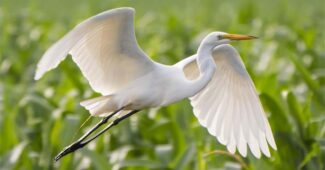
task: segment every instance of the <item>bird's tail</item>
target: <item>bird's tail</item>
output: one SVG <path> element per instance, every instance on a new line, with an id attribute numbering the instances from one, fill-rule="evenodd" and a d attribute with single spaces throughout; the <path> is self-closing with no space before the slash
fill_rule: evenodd
<path id="1" fill-rule="evenodd" d="M 117 109 L 112 99 L 113 95 L 105 95 L 107 96 L 102 96 L 86 100 L 81 102 L 80 105 L 84 107 L 88 110 L 92 116 L 105 116 L 109 113 Z"/>

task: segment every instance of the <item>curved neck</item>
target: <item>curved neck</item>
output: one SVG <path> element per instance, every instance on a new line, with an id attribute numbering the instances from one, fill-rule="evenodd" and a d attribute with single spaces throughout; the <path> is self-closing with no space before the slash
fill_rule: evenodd
<path id="1" fill-rule="evenodd" d="M 197 54 L 197 62 L 199 69 L 199 70 L 201 74 L 199 75 L 202 75 L 210 70 L 215 68 L 215 65 L 214 60 L 212 56 L 212 54 L 213 46 L 205 44 L 206 43 L 201 43 L 201 44 L 198 49 Z M 213 65 L 214 67 L 212 67 Z"/>
<path id="2" fill-rule="evenodd" d="M 200 75 L 193 83 L 192 86 L 193 92 L 192 96 L 196 94 L 196 93 L 200 91 L 209 83 L 213 76 L 215 71 L 216 67 L 214 60 L 212 56 L 212 51 L 214 47 L 214 46 L 206 44 L 203 42 L 198 49 L 197 54 L 197 58 L 196 58 L 199 69 Z"/>

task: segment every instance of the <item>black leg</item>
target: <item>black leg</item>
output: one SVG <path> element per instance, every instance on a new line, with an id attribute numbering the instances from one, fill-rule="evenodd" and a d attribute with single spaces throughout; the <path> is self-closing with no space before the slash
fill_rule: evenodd
<path id="1" fill-rule="evenodd" d="M 139 110 L 135 110 L 130 112 L 123 116 L 116 119 L 109 124 L 106 128 L 102 130 L 94 136 L 88 140 L 84 142 L 83 141 L 91 134 L 97 129 L 104 124 L 113 116 L 123 109 L 124 108 L 122 108 L 118 110 L 109 115 L 110 116 L 105 117 L 89 131 L 75 142 L 68 146 L 55 157 L 55 161 L 57 161 L 63 157 L 64 156 L 79 149 L 83 147 L 93 140 L 95 139 L 106 131 L 112 127 L 116 125 L 121 121 L 136 113 Z"/>

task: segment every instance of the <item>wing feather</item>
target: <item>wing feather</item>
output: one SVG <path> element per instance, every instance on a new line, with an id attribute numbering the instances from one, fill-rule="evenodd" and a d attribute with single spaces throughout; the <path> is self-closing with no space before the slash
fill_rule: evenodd
<path id="1" fill-rule="evenodd" d="M 139 48 L 135 37 L 134 28 L 134 9 L 130 8 L 118 8 L 112 10 L 106 11 L 90 18 L 84 21 L 78 25 L 46 51 L 39 63 L 35 76 L 35 80 L 41 78 L 44 73 L 54 68 L 69 54 L 71 54 L 73 60 L 79 67 L 84 76 L 85 76 L 94 90 L 105 95 L 112 94 L 130 82 L 142 76 L 150 71 L 154 67 L 154 62 L 147 57 L 143 51 Z"/>
<path id="2" fill-rule="evenodd" d="M 268 144 L 273 148 L 276 149 L 276 147 L 270 127 L 257 94 L 253 83 L 237 51 L 231 45 L 221 45 L 214 49 L 213 55 L 217 68 L 213 78 L 205 88 L 195 95 L 190 98 L 194 113 L 200 123 L 207 128 L 209 133 L 217 137 L 220 143 L 226 145 L 229 152 L 234 154 L 237 148 L 241 155 L 246 156 L 247 154 L 247 145 L 255 157 L 260 158 L 262 153 L 269 157 L 270 155 Z M 184 74 L 192 79 L 200 74 L 194 59 L 192 62 L 184 66 Z"/>

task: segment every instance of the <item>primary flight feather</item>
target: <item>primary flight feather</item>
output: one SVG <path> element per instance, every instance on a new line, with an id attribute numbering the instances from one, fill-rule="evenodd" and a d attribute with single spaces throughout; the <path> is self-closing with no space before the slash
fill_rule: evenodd
<path id="1" fill-rule="evenodd" d="M 70 54 L 73 60 L 79 67 L 93 89 L 104 96 L 80 102 L 94 116 L 108 115 L 116 111 L 120 111 L 119 115 L 129 111 L 167 105 L 186 98 L 190 99 L 195 114 L 201 125 L 207 128 L 210 134 L 216 137 L 220 143 L 226 145 L 229 152 L 235 153 L 237 147 L 240 155 L 247 156 L 247 145 L 255 157 L 259 158 L 262 152 L 265 156 L 270 156 L 268 144 L 276 150 L 276 145 L 273 138 L 272 132 L 260 102 L 253 83 L 236 49 L 229 45 L 230 41 L 252 39 L 256 37 L 242 35 L 230 34 L 222 32 L 212 32 L 203 39 L 196 54 L 181 61 L 171 66 L 165 65 L 152 61 L 139 47 L 136 40 L 134 30 L 134 8 L 118 8 L 101 13 L 86 20 L 78 25 L 46 51 L 38 64 L 35 76 L 36 80 L 40 79 L 46 72 L 54 68 Z"/>

